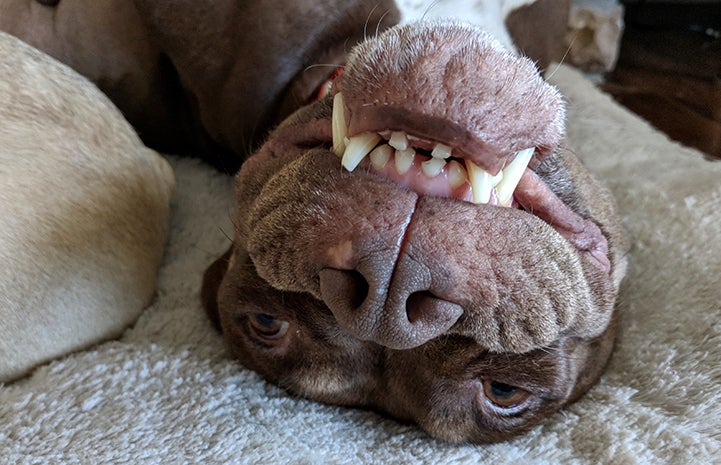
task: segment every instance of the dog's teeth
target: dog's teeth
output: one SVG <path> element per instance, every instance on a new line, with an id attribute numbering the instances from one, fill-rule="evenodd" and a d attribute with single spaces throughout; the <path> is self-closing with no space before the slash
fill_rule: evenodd
<path id="1" fill-rule="evenodd" d="M 366 132 L 350 138 L 343 155 L 341 165 L 352 172 L 376 145 L 381 140 L 381 136 L 375 133 Z"/>
<path id="2" fill-rule="evenodd" d="M 395 165 L 397 170 L 400 174 L 404 174 L 408 172 L 413 163 L 415 155 L 415 151 L 411 148 L 404 150 L 396 150 L 395 155 Z"/>
<path id="3" fill-rule="evenodd" d="M 432 158 L 421 163 L 421 168 L 423 172 L 427 177 L 432 178 L 438 176 L 442 171 L 446 164 L 445 160 L 441 158 Z"/>
<path id="4" fill-rule="evenodd" d="M 340 92 L 335 95 L 333 100 L 332 121 L 332 130 L 333 150 L 340 158 L 344 154 L 346 146 L 345 140 L 347 137 L 347 128 L 345 116 L 343 95 Z"/>
<path id="5" fill-rule="evenodd" d="M 462 164 L 455 160 L 453 160 L 448 163 L 448 180 L 451 188 L 455 189 L 459 187 L 466 182 L 467 174 L 465 169 Z"/>
<path id="6" fill-rule="evenodd" d="M 382 144 L 372 150 L 369 156 L 371 161 L 372 166 L 377 169 L 381 169 L 386 166 L 390 158 L 393 153 L 393 149 L 387 144 Z"/>
<path id="7" fill-rule="evenodd" d="M 408 149 L 408 141 L 407 137 L 405 133 L 401 131 L 393 131 L 388 142 L 389 145 L 397 150 L 403 151 Z"/>
<path id="8" fill-rule="evenodd" d="M 492 175 L 482 168 L 478 166 L 470 160 L 465 160 L 466 168 L 468 172 L 468 177 L 472 188 L 473 202 L 477 204 L 484 204 L 488 203 L 494 186 L 493 182 L 496 177 Z"/>
<path id="9" fill-rule="evenodd" d="M 516 153 L 514 160 L 503 169 L 503 178 L 498 184 L 496 188 L 499 204 L 505 206 L 509 205 L 512 195 L 516 188 L 522 176 L 534 153 L 535 148 L 529 148 Z"/>
<path id="10" fill-rule="evenodd" d="M 452 155 L 452 148 L 446 145 L 439 143 L 437 143 L 432 151 L 431 156 L 435 158 L 444 159 L 450 158 Z"/>
<path id="11" fill-rule="evenodd" d="M 431 152 L 431 157 L 420 164 L 421 170 L 427 178 L 435 178 L 446 169 L 448 183 L 452 189 L 458 189 L 468 180 L 471 187 L 473 202 L 477 204 L 488 204 L 495 190 L 495 196 L 500 206 L 509 206 L 514 192 L 535 152 L 533 147 L 516 152 L 513 160 L 494 176 L 470 160 L 465 160 L 465 165 L 456 160 L 447 161 L 452 155 L 453 148 L 441 143 L 436 143 Z M 413 165 L 416 154 L 409 141 L 418 139 L 401 131 L 385 131 L 382 136 L 376 133 L 367 132 L 349 138 L 347 134 L 348 130 L 345 120 L 345 108 L 342 94 L 338 92 L 334 97 L 333 102 L 332 125 L 333 151 L 342 157 L 341 165 L 351 172 L 370 154 L 370 162 L 374 168 L 380 170 L 386 167 L 393 154 L 396 171 L 402 175 L 407 174 Z M 388 143 L 377 145 L 382 139 L 390 135 Z"/>

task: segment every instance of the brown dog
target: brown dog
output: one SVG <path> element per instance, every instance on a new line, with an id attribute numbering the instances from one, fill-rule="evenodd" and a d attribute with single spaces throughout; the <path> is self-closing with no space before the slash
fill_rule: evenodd
<path id="1" fill-rule="evenodd" d="M 189 1 L 136 1 L 119 9 L 138 41 L 118 41 L 120 53 L 137 60 L 109 84 L 84 61 L 85 71 L 123 106 L 150 140 L 170 147 L 180 141 L 195 150 L 243 153 L 274 123 L 308 100 L 331 72 L 313 64 L 346 64 L 342 75 L 334 81 L 331 94 L 289 115 L 238 173 L 234 246 L 207 271 L 203 288 L 204 305 L 243 364 L 291 392 L 324 402 L 372 408 L 416 422 L 435 437 L 456 441 L 499 441 L 520 434 L 588 390 L 597 380 L 612 349 L 614 300 L 625 269 L 626 240 L 607 192 L 586 172 L 563 142 L 563 99 L 541 80 L 531 61 L 510 54 L 478 29 L 453 23 L 417 24 L 393 28 L 346 53 L 349 45 L 362 39 L 369 23 L 383 30 L 398 18 L 393 5 L 370 2 L 288 1 L 280 11 L 257 1 L 218 1 L 211 8 Z M 56 6 L 55 21 L 74 10 L 80 19 L 83 1 L 63 0 Z M 111 9 L 96 7 L 93 26 Z M 90 35 L 113 34 L 98 26 Z M 54 53 L 79 54 L 66 46 Z"/>
<path id="2" fill-rule="evenodd" d="M 540 79 L 530 62 L 503 51 L 481 31 L 455 24 L 436 23 L 395 28 L 355 48 L 330 96 L 299 111 L 274 131 L 261 149 L 243 165 L 237 179 L 236 236 L 232 250 L 207 272 L 204 291 L 207 310 L 217 319 L 232 349 L 245 365 L 294 393 L 326 402 L 370 407 L 416 422 L 434 436 L 454 441 L 498 441 L 519 434 L 586 391 L 598 378 L 612 347 L 613 327 L 609 325 L 618 286 L 625 267 L 625 240 L 608 196 L 561 143 L 563 108 L 560 97 Z M 479 200 L 484 180 L 502 169 L 504 179 L 521 178 L 509 202 L 502 182 Z M 530 146 L 530 168 L 512 169 Z M 441 173 L 433 178 L 423 167 L 440 159 Z M 417 148 L 404 168 L 403 144 Z M 466 174 L 456 183 L 452 169 Z M 355 166 L 375 146 L 374 153 Z"/>

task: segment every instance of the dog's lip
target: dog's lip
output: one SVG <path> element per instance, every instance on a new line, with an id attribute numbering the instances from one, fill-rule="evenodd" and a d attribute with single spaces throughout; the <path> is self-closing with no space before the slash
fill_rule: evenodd
<path id="1" fill-rule="evenodd" d="M 448 128 L 456 124 L 424 120 L 423 114 L 413 118 L 401 117 L 400 121 L 394 121 L 384 112 L 381 119 L 389 124 L 373 121 L 373 131 L 358 132 L 349 128 L 346 116 L 349 112 L 341 91 L 333 95 L 333 106 L 331 119 L 333 151 L 340 157 L 342 166 L 352 172 L 369 157 L 373 169 L 382 175 L 423 195 L 431 195 L 468 201 L 477 204 L 512 206 L 514 192 L 529 163 L 537 164 L 537 148 L 531 147 L 501 156 L 497 152 L 491 153 L 486 146 L 483 153 L 472 152 L 466 145 L 456 145 L 457 138 L 448 137 Z M 493 172 L 483 167 L 496 165 L 502 163 Z"/>
<path id="2" fill-rule="evenodd" d="M 537 153 L 535 153 L 514 194 L 515 199 L 524 210 L 540 218 L 551 226 L 604 273 L 609 274 L 612 268 L 608 254 L 608 244 L 599 226 L 590 219 L 583 218 L 558 198 L 533 170 Z M 274 147 L 266 152 L 274 157 L 283 154 L 283 158 L 289 161 L 312 148 L 320 148 L 329 155 L 337 159 L 333 149 L 332 106 L 332 98 L 329 96 L 298 112 L 294 120 L 277 128 L 273 143 Z M 249 166 L 265 161 L 252 156 L 245 164 Z M 367 175 L 378 176 L 377 174 L 363 171 L 354 175 L 363 176 Z"/>

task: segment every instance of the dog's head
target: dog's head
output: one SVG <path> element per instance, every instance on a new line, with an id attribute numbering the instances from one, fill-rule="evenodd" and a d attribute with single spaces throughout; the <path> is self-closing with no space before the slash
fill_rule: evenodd
<path id="1" fill-rule="evenodd" d="M 233 351 L 246 366 L 295 394 L 329 403 L 372 408 L 418 423 L 433 436 L 453 441 L 498 441 L 519 435 L 590 388 L 598 378 L 612 348 L 614 302 L 625 267 L 626 242 L 610 198 L 564 146 L 564 105 L 558 93 L 541 79 L 531 61 L 508 52 L 482 31 L 453 22 L 397 26 L 355 48 L 328 96 L 288 117 L 238 172 L 234 246 L 206 272 L 203 294 L 207 312 L 218 324 Z"/>

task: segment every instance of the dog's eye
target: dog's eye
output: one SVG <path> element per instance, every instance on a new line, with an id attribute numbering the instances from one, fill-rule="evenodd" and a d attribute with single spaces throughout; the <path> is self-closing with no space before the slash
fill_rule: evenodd
<path id="1" fill-rule="evenodd" d="M 259 337 L 268 340 L 274 340 L 283 337 L 287 332 L 289 327 L 289 323 L 283 320 L 279 320 L 270 315 L 262 313 L 257 313 L 249 316 L 249 323 L 252 330 Z"/>
<path id="2" fill-rule="evenodd" d="M 502 408 L 510 408 L 515 407 L 526 401 L 530 396 L 529 392 L 511 385 L 491 380 L 485 380 L 483 383 L 484 393 L 487 399 L 495 405 Z"/>

